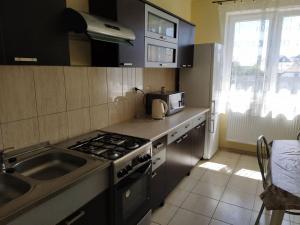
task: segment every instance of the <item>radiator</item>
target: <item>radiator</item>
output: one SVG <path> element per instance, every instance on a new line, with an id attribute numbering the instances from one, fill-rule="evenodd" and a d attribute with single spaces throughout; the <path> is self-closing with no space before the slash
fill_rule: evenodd
<path id="1" fill-rule="evenodd" d="M 291 139 L 296 139 L 297 135 L 300 130 L 300 115 L 292 120 L 287 120 L 284 116 L 280 116 L 276 118 L 252 116 L 252 115 L 233 112 L 227 112 L 227 135 L 226 137 L 227 141 L 256 145 L 256 139 L 261 135 L 265 135 L 268 141 L 274 140 L 278 140 L 282 139 L 286 140 Z"/>

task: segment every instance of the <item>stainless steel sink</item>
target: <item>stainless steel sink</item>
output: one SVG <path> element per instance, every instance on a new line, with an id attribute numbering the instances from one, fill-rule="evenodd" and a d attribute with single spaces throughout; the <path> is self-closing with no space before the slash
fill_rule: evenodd
<path id="1" fill-rule="evenodd" d="M 86 164 L 86 160 L 82 158 L 67 153 L 61 152 L 50 152 L 52 153 L 47 153 L 22 162 L 16 165 L 15 168 L 16 171 L 24 176 L 32 178 L 38 180 L 49 180 L 61 177 L 81 167 Z"/>
<path id="2" fill-rule="evenodd" d="M 0 174 L 0 207 L 13 200 L 21 196 L 30 190 L 31 186 L 27 183 L 15 177 L 5 174 Z"/>

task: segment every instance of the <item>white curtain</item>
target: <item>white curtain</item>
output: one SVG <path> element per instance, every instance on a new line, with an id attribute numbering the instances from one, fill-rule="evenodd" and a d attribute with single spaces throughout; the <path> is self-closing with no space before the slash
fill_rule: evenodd
<path id="1" fill-rule="evenodd" d="M 244 0 L 241 2 L 227 3 L 220 6 L 220 17 L 223 22 L 224 34 L 224 74 L 222 98 L 223 108 L 228 117 L 227 134 L 227 140 L 245 143 L 254 144 L 259 135 L 264 134 L 270 139 L 284 139 L 289 138 L 294 139 L 300 127 L 300 9 L 300 0 Z"/>

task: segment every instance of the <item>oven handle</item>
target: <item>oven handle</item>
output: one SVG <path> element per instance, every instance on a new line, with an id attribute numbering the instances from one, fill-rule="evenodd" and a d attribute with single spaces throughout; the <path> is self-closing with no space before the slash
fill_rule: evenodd
<path id="1" fill-rule="evenodd" d="M 129 186 L 134 183 L 141 178 L 147 175 L 149 175 L 151 178 L 152 165 L 152 161 L 150 161 L 148 162 L 138 169 L 131 174 L 120 182 L 121 183 L 117 184 L 120 188 L 125 188 L 123 187 Z"/>

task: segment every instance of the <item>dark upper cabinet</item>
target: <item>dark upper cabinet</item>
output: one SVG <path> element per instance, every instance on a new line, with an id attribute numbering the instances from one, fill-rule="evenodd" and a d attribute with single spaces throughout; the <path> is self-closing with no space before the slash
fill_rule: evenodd
<path id="1" fill-rule="evenodd" d="M 145 5 L 143 2 L 135 0 L 115 0 L 105 1 L 93 0 L 89 0 L 90 6 L 90 13 L 93 14 L 111 19 L 116 20 L 121 24 L 133 30 L 136 36 L 136 40 L 132 42 L 132 45 L 126 44 L 119 44 L 97 41 L 92 41 L 92 66 L 103 66 L 116 67 L 120 66 L 135 67 L 144 67 L 145 63 Z"/>
<path id="2" fill-rule="evenodd" d="M 65 0 L 53 0 L 49 1 L 31 0 L 21 1 L 23 0 L 1 0 L 0 5 L 0 63 L 8 65 L 69 65 L 69 57 L 68 36 L 61 26 L 62 13 L 66 5 Z"/>
<path id="3" fill-rule="evenodd" d="M 191 67 L 193 66 L 194 44 L 195 32 L 195 26 L 184 21 L 180 20 L 179 23 L 179 31 L 178 50 L 178 68 L 182 68 Z"/>

